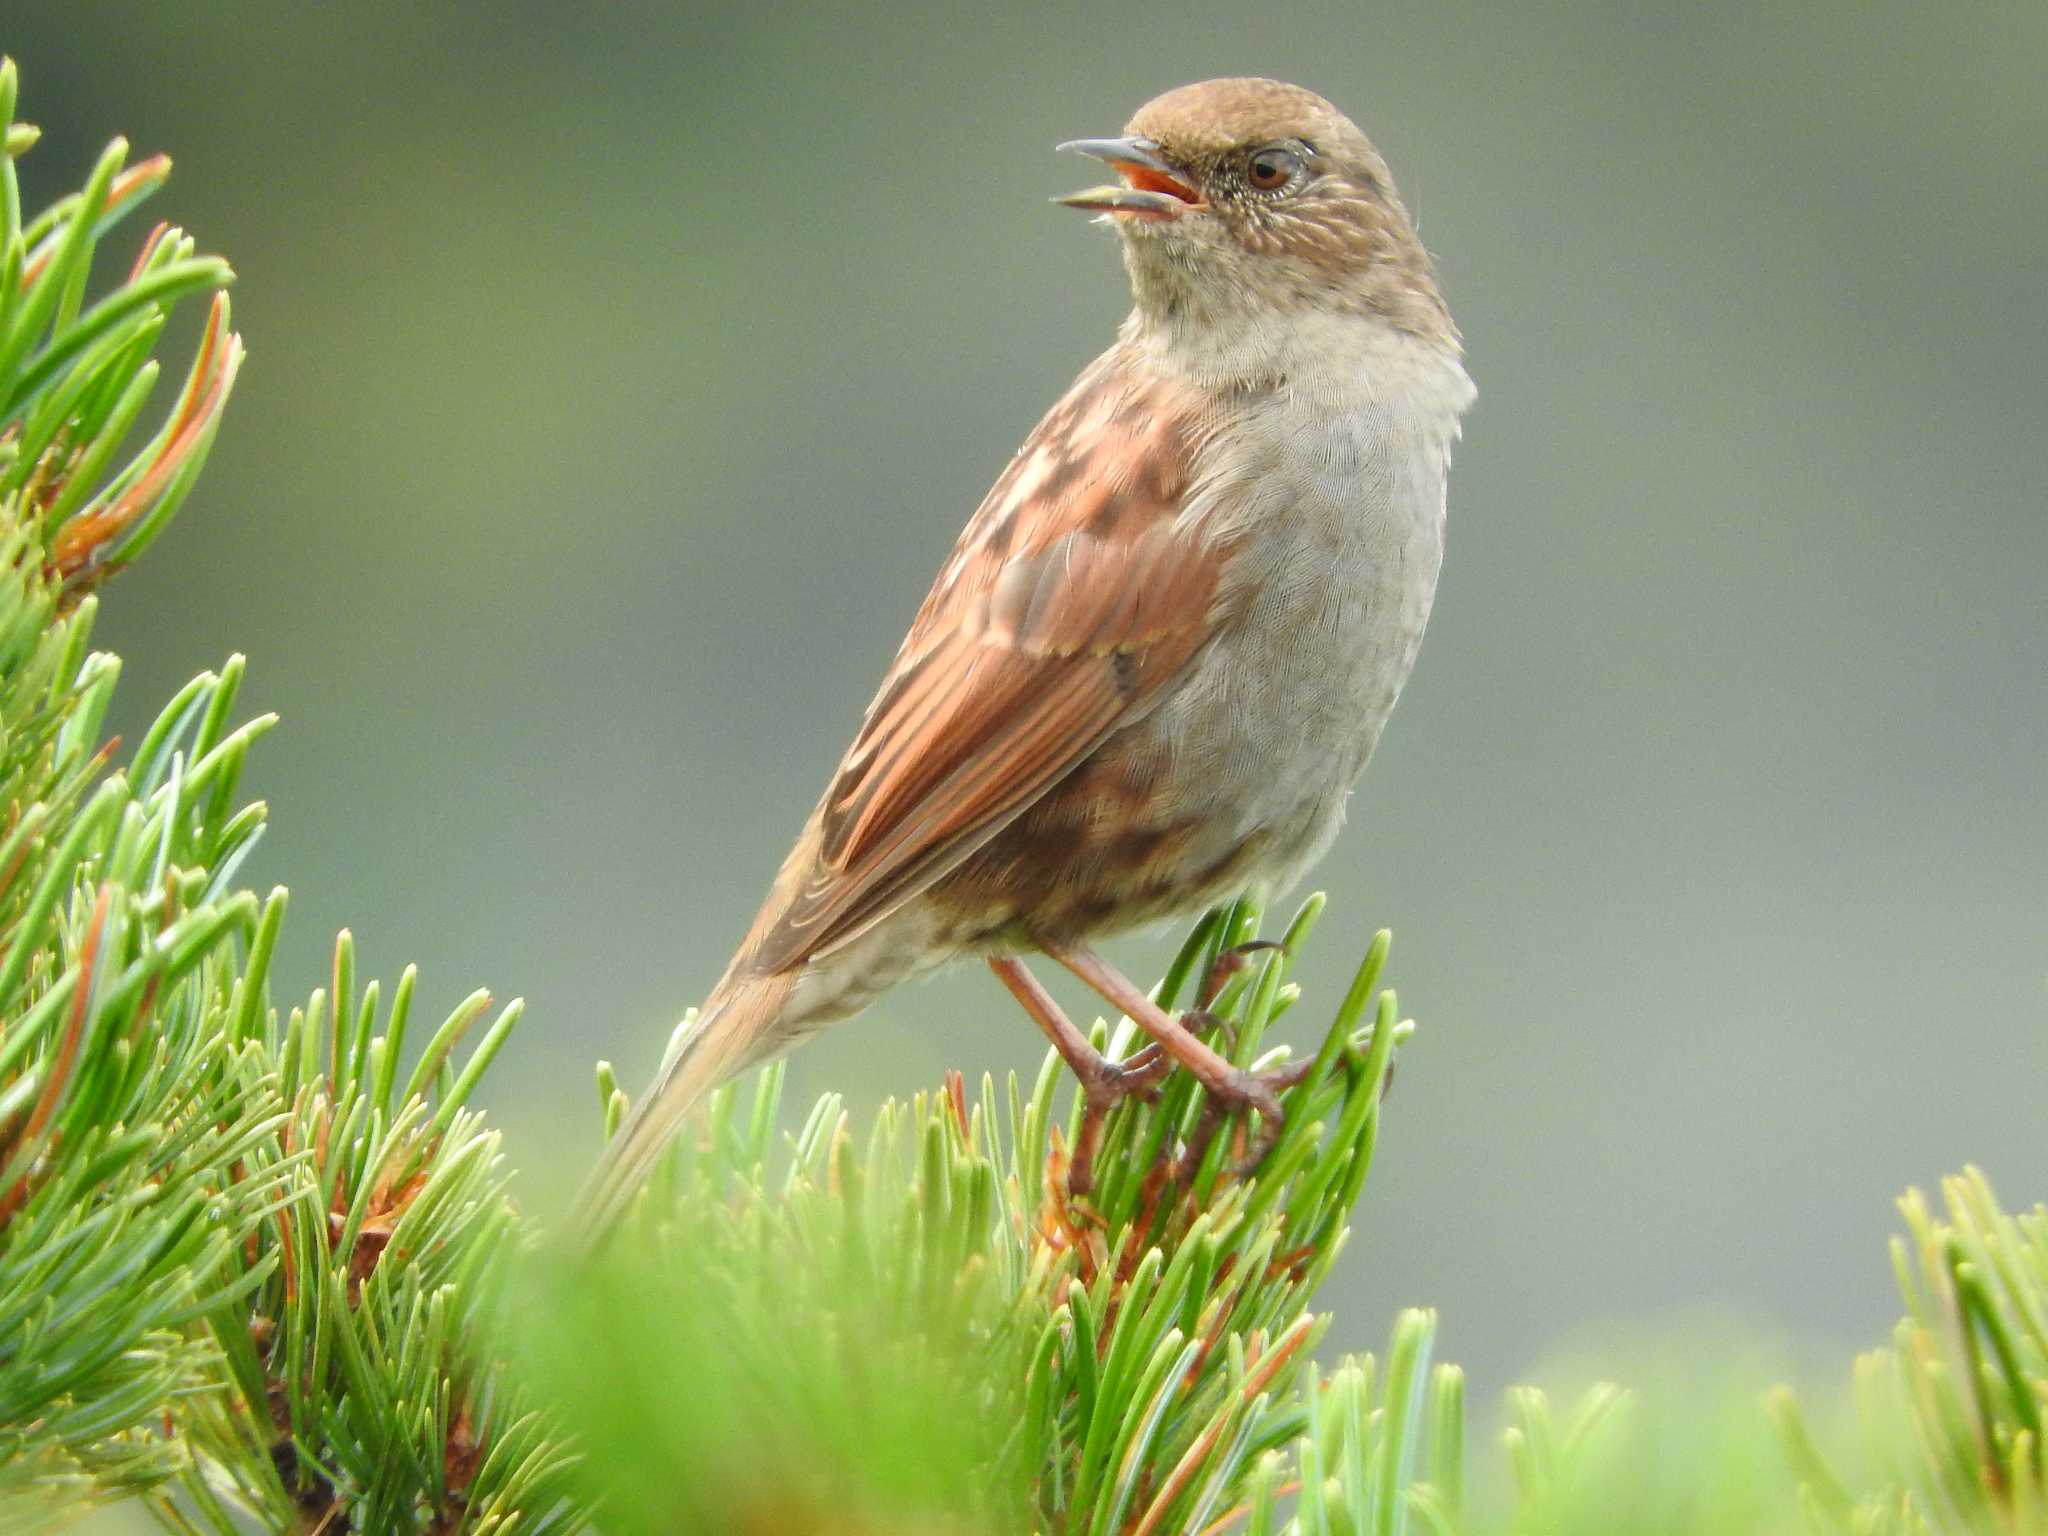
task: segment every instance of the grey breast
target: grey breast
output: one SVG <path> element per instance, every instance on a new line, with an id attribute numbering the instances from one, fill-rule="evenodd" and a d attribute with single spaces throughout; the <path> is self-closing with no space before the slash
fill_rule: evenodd
<path id="1" fill-rule="evenodd" d="M 1174 799 L 1212 813 L 1218 843 L 1256 837 L 1263 846 L 1260 875 L 1273 885 L 1288 883 L 1325 848 L 1340 821 L 1345 797 L 1363 768 L 1413 665 L 1434 595 L 1443 548 L 1445 459 L 1438 433 L 1422 430 L 1400 407 L 1369 399 L 1335 411 L 1277 397 L 1209 451 L 1220 458 L 1205 480 L 1234 487 L 1240 503 L 1206 509 L 1219 528 L 1244 541 L 1232 575 L 1247 605 L 1227 644 L 1205 651 L 1186 687 L 1164 703 L 1150 726 L 1182 747 L 1169 771 Z"/>

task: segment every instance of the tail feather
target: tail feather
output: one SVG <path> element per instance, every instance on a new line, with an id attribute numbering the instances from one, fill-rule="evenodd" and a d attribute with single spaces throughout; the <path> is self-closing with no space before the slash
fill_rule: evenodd
<path id="1" fill-rule="evenodd" d="M 577 1218 L 587 1246 L 593 1246 L 615 1227 L 692 1109 L 712 1090 L 752 1064 L 774 1054 L 773 1029 L 791 989 L 792 979 L 785 975 L 728 977 L 708 1000 L 694 1026 L 670 1054 L 647 1092 L 636 1102 L 607 1146 L 579 1204 Z"/>

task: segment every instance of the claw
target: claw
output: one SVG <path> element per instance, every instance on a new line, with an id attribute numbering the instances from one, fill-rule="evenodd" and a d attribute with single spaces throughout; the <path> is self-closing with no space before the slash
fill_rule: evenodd
<path id="1" fill-rule="evenodd" d="M 1085 1099 L 1092 1107 L 1099 1102 L 1105 1110 L 1126 1096 L 1156 1097 L 1157 1083 L 1171 1070 L 1172 1062 L 1156 1042 L 1147 1044 L 1123 1059 L 1115 1061 L 1104 1058 L 1090 1070 L 1079 1074 Z"/>
<path id="2" fill-rule="evenodd" d="M 1262 939 L 1253 939 L 1220 951 L 1205 977 L 1200 999 L 1202 1009 L 1206 1009 L 1219 996 L 1230 979 L 1248 966 L 1253 955 L 1265 951 L 1284 951 L 1285 946 L 1277 941 Z"/>
<path id="3" fill-rule="evenodd" d="M 1269 1116 L 1263 1107 L 1258 1105 L 1263 1121 L 1259 1134 L 1235 1170 L 1241 1178 L 1255 1175 L 1276 1145 L 1283 1128 L 1283 1120 L 1279 1113 L 1278 1095 L 1295 1087 L 1307 1077 L 1314 1065 L 1313 1057 L 1288 1063 L 1261 1074 L 1249 1074 L 1272 1099 L 1275 1113 Z"/>
<path id="4" fill-rule="evenodd" d="M 1305 1079 L 1315 1063 L 1311 1057 L 1260 1073 L 1239 1070 L 1221 1091 L 1209 1090 L 1202 1111 L 1173 1166 L 1174 1180 L 1184 1182 L 1191 1178 L 1203 1160 L 1216 1133 L 1234 1109 L 1246 1107 L 1257 1111 L 1262 1125 L 1249 1151 L 1230 1168 L 1235 1177 L 1253 1176 L 1279 1140 L 1285 1121 L 1279 1095 L 1292 1089 Z"/>
<path id="5" fill-rule="evenodd" d="M 1117 1063 L 1106 1063 L 1123 1093 L 1135 1095 L 1147 1101 L 1157 1100 L 1159 1082 L 1171 1071 L 1173 1063 L 1162 1047 L 1156 1042 L 1149 1042 Z"/>

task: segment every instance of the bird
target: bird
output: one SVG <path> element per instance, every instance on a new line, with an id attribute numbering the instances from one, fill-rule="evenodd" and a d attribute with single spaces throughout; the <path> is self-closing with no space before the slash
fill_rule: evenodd
<path id="1" fill-rule="evenodd" d="M 959 535 L 822 796 L 721 979 L 608 1144 L 580 1209 L 594 1230 L 611 1228 L 695 1104 L 724 1080 L 795 1047 L 908 979 L 963 956 L 982 959 L 1073 1069 L 1087 1110 L 1067 1174 L 1071 1195 L 1087 1194 L 1102 1113 L 1178 1063 L 1220 1104 L 1278 1128 L 1284 1074 L 1237 1068 L 1098 954 L 1102 937 L 1198 912 L 1247 890 L 1281 891 L 1324 854 L 1416 659 L 1439 581 L 1452 450 L 1475 392 L 1434 268 L 1381 155 L 1351 119 L 1310 89 L 1247 76 L 1185 85 L 1144 104 L 1118 136 L 1059 145 L 1110 166 L 1118 180 L 1054 200 L 1114 229 L 1133 298 L 1112 346 L 1085 368 L 1024 442 Z M 1026 964 L 1034 956 L 1067 970 L 1150 1038 L 1120 1062 L 1097 1051 Z"/>

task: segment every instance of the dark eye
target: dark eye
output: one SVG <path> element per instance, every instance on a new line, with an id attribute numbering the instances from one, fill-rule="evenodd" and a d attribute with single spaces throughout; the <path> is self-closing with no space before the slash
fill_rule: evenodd
<path id="1" fill-rule="evenodd" d="M 1271 147 L 1254 152 L 1247 163 L 1247 180 L 1254 189 L 1269 192 L 1281 189 L 1294 179 L 1300 169 L 1301 161 L 1293 151 L 1279 147 Z"/>

